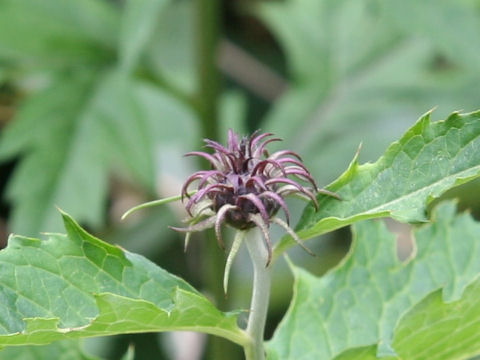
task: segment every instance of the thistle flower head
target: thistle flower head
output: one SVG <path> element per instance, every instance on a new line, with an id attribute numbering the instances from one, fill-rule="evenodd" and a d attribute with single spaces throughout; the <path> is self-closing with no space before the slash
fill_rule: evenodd
<path id="1" fill-rule="evenodd" d="M 319 190 L 313 178 L 296 153 L 286 150 L 277 151 L 270 155 L 266 148 L 269 143 L 282 140 L 269 133 L 254 132 L 250 137 L 240 137 L 229 129 L 227 146 L 223 146 L 217 142 L 205 139 L 206 146 L 213 149 L 213 153 L 196 151 L 185 154 L 188 156 L 198 156 L 208 160 L 212 169 L 197 171 L 188 178 L 182 188 L 182 200 L 186 202 L 185 207 L 190 216 L 188 227 L 174 229 L 188 234 L 214 227 L 219 245 L 224 249 L 224 244 L 221 234 L 221 225 L 225 223 L 239 230 L 246 230 L 256 226 L 260 228 L 263 233 L 269 256 L 267 266 L 271 259 L 272 249 L 268 228 L 272 222 L 282 227 L 303 247 L 299 239 L 289 225 L 289 210 L 284 200 L 286 196 L 293 194 L 312 201 L 316 208 L 318 205 L 315 193 L 319 191 L 327 195 L 338 197 L 327 190 Z M 285 216 L 286 222 L 275 215 L 281 209 Z M 190 196 L 189 190 L 196 182 L 196 192 Z"/>

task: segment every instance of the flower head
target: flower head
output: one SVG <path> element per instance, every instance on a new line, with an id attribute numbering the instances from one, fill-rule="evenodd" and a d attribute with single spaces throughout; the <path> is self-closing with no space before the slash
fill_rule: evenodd
<path id="1" fill-rule="evenodd" d="M 267 267 L 272 256 L 272 247 L 269 234 L 269 225 L 273 222 L 285 229 L 297 242 L 309 252 L 289 225 L 290 214 L 284 198 L 293 194 L 312 201 L 317 208 L 316 192 L 321 192 L 327 195 L 339 197 L 335 194 L 318 188 L 313 178 L 296 153 L 286 150 L 277 151 L 270 155 L 266 148 L 269 143 L 282 140 L 269 133 L 261 133 L 257 131 L 248 137 L 240 137 L 229 129 L 227 147 L 206 138 L 205 145 L 213 150 L 213 154 L 198 151 L 187 153 L 186 156 L 199 156 L 204 158 L 212 165 L 210 170 L 197 171 L 188 178 L 182 188 L 182 198 L 186 203 L 185 208 L 190 216 L 188 227 L 174 229 L 188 234 L 214 227 L 219 245 L 224 249 L 224 244 L 221 233 L 221 225 L 225 223 L 241 231 L 257 226 L 262 231 L 268 252 Z M 286 222 L 276 216 L 280 208 L 284 212 Z M 189 196 L 189 188 L 196 182 L 196 192 Z M 306 182 L 307 186 L 301 184 Z"/>

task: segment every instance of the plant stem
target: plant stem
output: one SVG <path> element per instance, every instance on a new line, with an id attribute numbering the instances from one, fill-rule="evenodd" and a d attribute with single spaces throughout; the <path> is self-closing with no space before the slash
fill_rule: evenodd
<path id="1" fill-rule="evenodd" d="M 220 75 L 216 63 L 220 29 L 220 11 L 219 0 L 196 0 L 196 43 L 197 49 L 196 53 L 197 71 L 197 82 L 196 106 L 201 121 L 203 136 L 213 140 L 218 140 L 218 114 L 217 110 L 220 81 Z"/>
<path id="2" fill-rule="evenodd" d="M 218 97 L 220 85 L 220 75 L 216 65 L 218 42 L 220 31 L 220 0 L 195 0 L 195 34 L 197 82 L 197 88 L 194 97 L 194 105 L 200 122 L 202 137 L 218 141 Z M 202 279 L 204 289 L 214 297 L 216 305 L 221 309 L 226 308 L 226 300 L 222 286 L 223 280 L 224 258 L 217 245 L 213 231 L 206 232 L 207 238 L 202 248 L 203 270 Z M 228 353 L 230 359 L 235 358 L 229 354 L 234 353 L 236 347 L 226 340 L 218 337 L 209 337 L 206 358 L 210 360 L 223 360 Z M 201 162 L 203 168 L 206 162 Z"/>
<path id="3" fill-rule="evenodd" d="M 252 297 L 249 317 L 246 332 L 251 338 L 251 345 L 245 347 L 245 355 L 247 360 L 265 360 L 264 341 L 264 333 L 267 314 L 268 310 L 271 281 L 271 274 L 270 267 L 266 267 L 268 257 L 268 253 L 261 234 L 258 228 L 254 228 L 247 233 L 245 242 L 253 264 L 254 276 Z"/>

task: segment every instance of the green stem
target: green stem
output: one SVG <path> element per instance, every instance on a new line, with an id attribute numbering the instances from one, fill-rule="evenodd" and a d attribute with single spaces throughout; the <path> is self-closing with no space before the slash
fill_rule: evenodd
<path id="1" fill-rule="evenodd" d="M 220 29 L 220 11 L 219 0 L 196 0 L 196 30 L 197 40 L 196 44 L 197 48 L 197 77 L 198 83 L 196 101 L 197 109 L 201 119 L 203 135 L 207 138 L 214 140 L 218 140 L 218 119 L 217 108 L 220 80 L 219 72 L 216 63 Z"/>
<path id="2" fill-rule="evenodd" d="M 220 0 L 195 0 L 195 21 L 197 81 L 197 89 L 194 99 L 195 106 L 201 125 L 202 137 L 218 141 L 218 98 L 220 83 L 220 76 L 216 64 L 217 52 L 220 29 Z M 226 299 L 224 295 L 222 284 L 223 280 L 224 258 L 218 248 L 213 231 L 207 231 L 207 240 L 203 243 L 202 254 L 204 261 L 202 278 L 204 287 L 214 298 L 217 306 L 221 309 L 226 308 Z M 206 357 L 210 360 L 218 360 L 225 359 L 225 355 L 232 353 L 232 344 L 225 340 L 218 337 L 210 337 Z M 203 161 L 202 168 L 206 165 Z"/>
<path id="3" fill-rule="evenodd" d="M 251 343 L 245 347 L 246 360 L 265 360 L 264 341 L 264 334 L 268 308 L 271 283 L 271 274 L 270 267 L 265 267 L 269 256 L 261 234 L 258 228 L 251 229 L 246 237 L 245 242 L 253 264 L 254 276 L 252 297 L 249 317 L 246 332 L 251 338 Z"/>

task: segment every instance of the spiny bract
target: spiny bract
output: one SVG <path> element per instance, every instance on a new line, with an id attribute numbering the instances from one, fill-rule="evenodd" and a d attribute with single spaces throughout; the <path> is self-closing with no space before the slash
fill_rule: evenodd
<path id="1" fill-rule="evenodd" d="M 224 244 L 221 234 L 221 226 L 224 222 L 241 231 L 258 226 L 263 233 L 269 256 L 267 266 L 273 253 L 268 229 L 271 222 L 276 223 L 287 231 L 298 243 L 304 247 L 289 225 L 290 214 L 283 197 L 294 194 L 311 201 L 317 207 L 316 191 L 337 197 L 335 193 L 319 189 L 310 173 L 304 165 L 299 155 L 289 150 L 281 150 L 269 155 L 266 147 L 269 143 L 282 140 L 269 133 L 261 134 L 257 131 L 250 136 L 241 138 L 229 129 L 227 147 L 214 141 L 205 139 L 206 146 L 214 150 L 213 154 L 197 151 L 187 153 L 186 156 L 201 156 L 211 163 L 211 169 L 196 172 L 187 179 L 182 189 L 182 200 L 188 199 L 185 206 L 186 210 L 191 217 L 188 221 L 190 226 L 183 228 L 172 228 L 178 231 L 190 233 L 214 227 L 219 244 L 224 249 Z M 188 188 L 197 181 L 196 192 L 189 197 Z M 275 215 L 281 207 L 285 215 L 286 222 Z M 308 183 L 311 187 L 304 186 L 296 180 Z"/>

